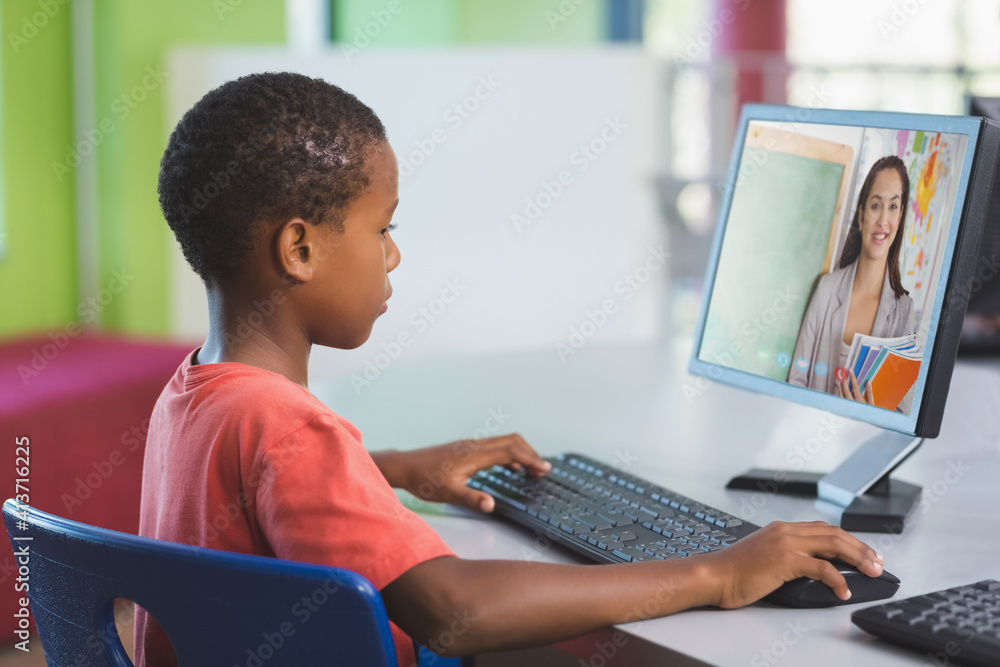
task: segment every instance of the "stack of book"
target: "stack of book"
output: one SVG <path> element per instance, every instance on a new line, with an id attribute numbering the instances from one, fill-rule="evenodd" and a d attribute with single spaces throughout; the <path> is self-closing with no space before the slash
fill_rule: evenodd
<path id="1" fill-rule="evenodd" d="M 847 362 L 847 369 L 852 369 L 863 394 L 871 386 L 873 399 L 877 406 L 891 410 L 895 410 L 917 379 L 922 359 L 922 349 L 915 343 L 916 334 L 893 338 L 879 338 L 855 333 Z"/>

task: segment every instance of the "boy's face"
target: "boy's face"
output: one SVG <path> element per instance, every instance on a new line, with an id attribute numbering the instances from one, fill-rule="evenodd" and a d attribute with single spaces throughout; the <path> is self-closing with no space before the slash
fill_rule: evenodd
<path id="1" fill-rule="evenodd" d="M 341 233 L 327 224 L 314 228 L 321 233 L 319 260 L 312 283 L 309 321 L 314 343 L 344 349 L 355 349 L 368 339 L 375 321 L 387 308 L 387 302 L 392 292 L 388 275 L 400 262 L 400 253 L 388 230 L 398 199 L 398 172 L 395 154 L 387 142 L 383 142 L 369 159 L 368 169 L 370 185 L 348 208 Z"/>

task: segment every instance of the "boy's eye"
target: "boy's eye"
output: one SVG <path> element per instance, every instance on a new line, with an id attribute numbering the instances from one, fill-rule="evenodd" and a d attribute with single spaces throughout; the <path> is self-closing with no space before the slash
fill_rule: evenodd
<path id="1" fill-rule="evenodd" d="M 381 230 L 380 229 L 380 234 L 384 237 L 386 233 L 395 229 L 396 229 L 397 225 L 395 224 L 391 224 Z"/>

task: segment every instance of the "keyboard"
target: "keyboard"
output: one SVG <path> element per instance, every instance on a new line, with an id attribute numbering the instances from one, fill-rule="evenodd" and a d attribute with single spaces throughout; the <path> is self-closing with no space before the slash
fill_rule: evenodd
<path id="1" fill-rule="evenodd" d="M 566 453 L 547 459 L 553 468 L 545 477 L 530 477 L 500 466 L 477 472 L 467 485 L 488 493 L 496 499 L 495 512 L 536 531 L 596 562 L 616 563 L 674 559 L 723 549 L 760 528 L 732 515 L 582 455 Z"/>
<path id="2" fill-rule="evenodd" d="M 986 580 L 977 583 L 948 589 L 862 609 L 852 614 L 852 621 L 865 631 L 893 643 L 925 653 L 930 664 L 943 665 L 952 663 L 994 667 L 1000 664 L 1000 581 Z"/>

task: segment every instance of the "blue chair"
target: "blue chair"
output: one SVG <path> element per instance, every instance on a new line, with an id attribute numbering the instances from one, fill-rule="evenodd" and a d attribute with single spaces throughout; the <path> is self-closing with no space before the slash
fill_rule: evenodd
<path id="1" fill-rule="evenodd" d="M 115 629 L 113 607 L 116 597 L 133 600 L 153 615 L 169 636 L 180 665 L 310 665 L 397 666 L 397 658 L 385 610 L 378 590 L 364 577 L 348 570 L 196 547 L 136 536 L 74 522 L 7 500 L 3 505 L 4 521 L 15 553 L 27 544 L 31 609 L 49 665 L 132 666 Z M 442 658 L 421 647 L 418 659 L 420 665 L 459 667 L 463 660 Z M 303 598 L 313 601 L 310 607 L 303 604 Z"/>

